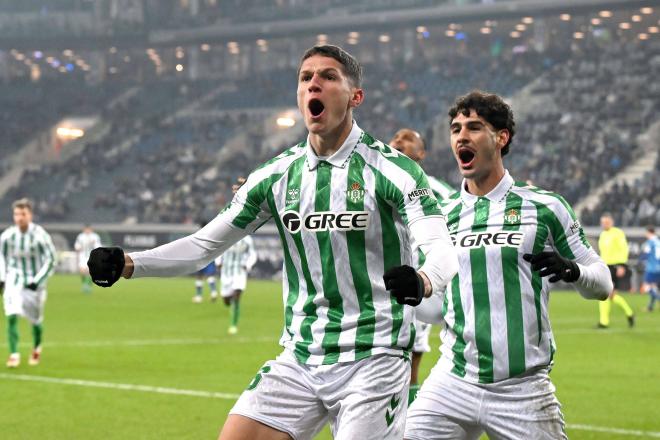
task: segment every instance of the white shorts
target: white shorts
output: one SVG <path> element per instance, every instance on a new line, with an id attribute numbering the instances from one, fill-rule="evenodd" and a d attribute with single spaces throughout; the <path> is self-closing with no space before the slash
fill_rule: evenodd
<path id="1" fill-rule="evenodd" d="M 417 353 L 430 352 L 431 350 L 429 343 L 429 337 L 431 330 L 431 324 L 427 324 L 416 319 L 413 321 L 415 328 L 416 332 L 414 344 L 412 352 Z"/>
<path id="2" fill-rule="evenodd" d="M 43 312 L 47 294 L 46 289 L 42 288 L 35 291 L 26 288 L 21 285 L 6 284 L 3 296 L 4 310 L 6 316 L 13 315 L 19 315 L 24 317 L 29 320 L 32 324 L 40 324 L 43 320 Z"/>
<path id="3" fill-rule="evenodd" d="M 241 291 L 245 290 L 247 282 L 247 274 L 240 274 L 229 277 L 221 277 L 221 297 L 231 297 L 236 289 Z"/>
<path id="4" fill-rule="evenodd" d="M 79 256 L 78 261 L 78 267 L 80 272 L 86 274 L 88 274 L 89 270 L 87 263 L 88 258 L 86 259 L 81 259 Z"/>
<path id="5" fill-rule="evenodd" d="M 267 362 L 242 394 L 230 412 L 247 417 L 289 434 L 295 440 L 312 439 L 329 421 L 334 440 L 401 440 L 404 431 L 410 370 L 410 362 L 402 357 L 379 355 L 353 362 L 316 366 L 300 364 L 291 353 L 285 350 L 275 360 Z"/>
<path id="6" fill-rule="evenodd" d="M 436 365 L 429 376 L 424 382 L 408 412 L 404 439 L 409 440 L 476 440 L 485 432 L 491 440 L 516 440 L 520 439 L 549 440 L 567 439 L 564 429 L 565 425 L 560 405 L 554 394 L 555 389 L 545 369 L 492 384 L 473 384 L 442 370 Z"/>

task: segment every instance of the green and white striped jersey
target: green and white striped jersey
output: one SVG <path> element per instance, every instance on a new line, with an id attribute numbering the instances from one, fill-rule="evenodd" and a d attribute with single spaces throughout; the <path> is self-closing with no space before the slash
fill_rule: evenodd
<path id="1" fill-rule="evenodd" d="M 74 249 L 78 252 L 79 256 L 79 260 L 85 262 L 88 260 L 92 250 L 102 246 L 100 237 L 97 233 L 93 232 L 87 233 L 82 231 L 76 238 L 74 245 Z"/>
<path id="2" fill-rule="evenodd" d="M 439 201 L 444 200 L 450 197 L 456 190 L 445 182 L 432 176 L 428 176 L 427 175 L 430 187 Z"/>
<path id="3" fill-rule="evenodd" d="M 411 307 L 399 305 L 384 287 L 383 272 L 394 266 L 412 263 L 411 235 L 407 226 L 424 217 L 441 216 L 441 212 L 424 173 L 416 163 L 363 131 L 355 124 L 342 147 L 329 158 L 320 159 L 305 142 L 290 148 L 253 172 L 224 213 L 234 226 L 251 232 L 273 217 L 280 235 L 284 254 L 283 280 L 284 326 L 280 343 L 294 354 L 301 363 L 316 365 L 355 361 L 376 354 L 407 355 L 414 341 L 413 312 Z"/>
<path id="4" fill-rule="evenodd" d="M 252 237 L 246 236 L 238 242 L 233 245 L 220 256 L 216 261 L 216 265 L 222 265 L 221 270 L 221 278 L 231 278 L 238 275 L 242 276 L 251 269 L 256 262 L 257 258 Z"/>
<path id="5" fill-rule="evenodd" d="M 8 227 L 0 236 L 0 246 L 3 261 L 0 265 L 0 280 L 12 285 L 27 285 L 35 282 L 42 288 L 45 284 L 45 280 L 53 273 L 55 262 L 56 252 L 50 236 L 41 226 L 31 223 L 24 234 L 17 226 Z"/>
<path id="6" fill-rule="evenodd" d="M 541 278 L 522 257 L 524 253 L 534 253 L 554 249 L 563 256 L 584 264 L 597 258 L 571 208 L 561 196 L 521 182 L 515 182 L 507 172 L 498 185 L 486 196 L 478 197 L 468 193 L 463 182 L 462 190 L 441 204 L 459 259 L 459 272 L 449 284 L 443 303 L 442 314 L 445 324 L 441 333 L 441 368 L 471 382 L 490 383 L 513 377 L 534 369 L 551 365 L 555 347 L 548 311 L 549 283 L 546 278 Z"/>

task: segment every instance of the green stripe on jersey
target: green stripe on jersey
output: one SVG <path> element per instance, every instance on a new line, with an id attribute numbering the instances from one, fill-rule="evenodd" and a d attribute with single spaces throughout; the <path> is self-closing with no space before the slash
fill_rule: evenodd
<path id="1" fill-rule="evenodd" d="M 542 325 L 541 293 L 542 291 L 542 279 L 538 271 L 531 271 L 531 283 L 534 294 L 534 299 L 537 323 L 538 338 L 537 345 L 541 346 L 542 334 L 543 330 Z M 543 205 L 535 205 L 537 212 L 537 223 L 536 234 L 532 250 L 532 254 L 536 254 L 543 251 L 548 235 L 548 230 L 540 220 L 543 208 L 548 209 Z"/>
<path id="2" fill-rule="evenodd" d="M 356 360 L 370 355 L 373 344 L 376 323 L 372 288 L 367 266 L 367 261 L 365 239 L 365 231 L 360 230 L 346 231 L 346 238 L 348 249 L 350 269 L 357 296 L 360 313 L 359 317 L 355 344 L 356 352 Z M 354 154 L 349 164 L 348 173 L 347 190 L 351 189 L 354 183 L 364 190 L 365 186 L 363 174 L 365 163 L 364 159 L 358 154 Z M 364 211 L 364 199 L 353 199 L 347 195 L 346 200 L 347 211 Z"/>
<path id="3" fill-rule="evenodd" d="M 519 256 L 517 247 L 501 247 L 502 270 L 504 285 L 504 292 L 506 308 L 509 376 L 512 377 L 525 372 L 525 347 L 522 302 L 519 268 Z M 502 230 L 515 231 L 520 229 L 520 220 L 515 221 L 516 217 L 522 219 L 522 198 L 513 192 L 507 195 Z"/>
<path id="4" fill-rule="evenodd" d="M 316 232 L 321 260 L 321 264 L 323 293 L 328 302 L 328 312 L 327 317 L 328 321 L 325 327 L 323 339 L 321 345 L 325 353 L 323 364 L 332 364 L 337 362 L 339 358 L 339 348 L 338 343 L 341 330 L 341 321 L 344 314 L 342 305 L 343 301 L 339 291 L 329 230 Z M 331 183 L 332 165 L 326 162 L 320 162 L 317 168 L 315 212 L 325 212 L 330 211 Z"/>
<path id="5" fill-rule="evenodd" d="M 466 344 L 464 338 L 465 318 L 461 300 L 460 277 L 457 273 L 451 281 L 451 296 L 454 313 L 454 322 L 453 329 L 456 339 L 452 347 L 454 368 L 453 366 L 452 373 L 462 377 L 466 374 L 465 368 L 466 364 L 465 353 Z M 447 225 L 458 224 L 463 204 L 459 202 L 449 213 L 447 217 Z M 444 304 L 443 307 L 446 313 L 446 307 Z"/>
<path id="6" fill-rule="evenodd" d="M 564 258 L 575 259 L 575 257 L 568 243 L 563 226 L 555 214 L 547 205 L 533 201 L 533 202 L 537 209 L 539 225 L 544 225 L 549 228 L 552 237 L 557 250 Z"/>
<path id="7" fill-rule="evenodd" d="M 281 174 L 276 175 L 272 175 L 258 183 L 249 191 L 242 209 L 238 215 L 233 219 L 232 223 L 239 228 L 244 229 L 252 222 L 255 221 L 261 210 L 260 206 L 266 198 L 272 182 L 280 178 Z"/>
<path id="8" fill-rule="evenodd" d="M 25 257 L 23 256 L 21 259 L 22 274 L 23 278 L 24 281 L 28 279 L 27 265 L 27 261 Z M 19 248 L 22 254 L 24 255 L 25 253 L 25 234 L 21 234 L 20 239 L 20 243 Z"/>
<path id="9" fill-rule="evenodd" d="M 299 297 L 300 291 L 300 280 L 291 255 L 286 237 L 284 228 L 279 215 L 273 217 L 280 236 L 284 257 L 284 266 L 287 278 L 287 297 L 285 307 L 285 321 L 284 325 L 286 331 L 292 339 L 294 334 L 291 328 L 293 313 L 293 307 Z M 300 180 L 300 173 L 292 172 L 296 166 L 301 166 L 297 161 L 289 168 L 287 190 L 293 187 L 299 188 Z M 269 208 L 273 213 L 277 212 L 273 191 L 272 189 L 268 192 L 267 201 Z M 297 199 L 295 205 L 291 205 L 290 209 L 299 211 L 299 202 Z M 297 180 L 295 176 L 298 176 Z"/>
<path id="10" fill-rule="evenodd" d="M 490 304 L 487 270 L 474 270 L 478 268 L 487 268 L 486 247 L 475 248 L 470 250 L 470 261 L 472 269 L 472 285 L 475 314 L 475 330 L 476 344 L 478 351 L 479 379 L 480 383 L 493 383 L 493 361 L 491 335 Z M 489 213 L 490 201 L 484 197 L 479 197 L 475 205 L 475 214 L 471 232 L 486 231 Z"/>

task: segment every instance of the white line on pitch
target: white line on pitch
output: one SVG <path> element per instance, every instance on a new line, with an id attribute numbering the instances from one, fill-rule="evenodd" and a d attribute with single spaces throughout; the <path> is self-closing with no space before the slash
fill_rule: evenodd
<path id="1" fill-rule="evenodd" d="M 75 379 L 57 378 L 42 376 L 24 375 L 18 374 L 0 373 L 0 379 L 39 382 L 89 387 L 112 389 L 126 391 L 132 391 L 149 392 L 161 394 L 179 395 L 195 397 L 213 398 L 227 400 L 234 400 L 238 398 L 239 394 L 212 392 L 140 385 L 115 383 Z M 660 438 L 660 432 L 633 430 L 615 428 L 580 424 L 566 424 L 568 429 L 626 435 L 630 436 Z"/>
<path id="2" fill-rule="evenodd" d="M 613 434 L 617 434 L 641 437 L 650 438 L 648 437 L 656 438 L 660 438 L 660 432 L 633 430 L 596 426 L 591 425 L 573 424 L 568 424 L 565 426 L 569 429 L 597 432 L 601 432 Z"/>
<path id="3" fill-rule="evenodd" d="M 257 337 L 253 338 L 243 337 L 235 337 L 223 339 L 219 338 L 161 339 L 126 340 L 74 341 L 63 341 L 59 342 L 55 341 L 52 342 L 46 341 L 43 347 L 111 347 L 124 346 L 128 347 L 135 346 L 150 346 L 173 345 L 209 345 L 231 343 L 277 342 L 277 338 L 271 337 Z M 6 346 L 6 343 L 0 343 L 0 346 Z M 20 345 L 31 345 L 27 342 Z"/>
<path id="4" fill-rule="evenodd" d="M 212 392 L 161 387 L 142 385 L 126 384 L 85 380 L 47 377 L 43 376 L 24 375 L 18 374 L 0 373 L 0 379 L 40 382 L 69 385 L 100 388 L 114 389 L 126 391 L 134 391 L 149 392 L 161 394 L 183 395 L 186 396 L 212 398 L 228 400 L 235 400 L 240 396 L 237 394 Z"/>

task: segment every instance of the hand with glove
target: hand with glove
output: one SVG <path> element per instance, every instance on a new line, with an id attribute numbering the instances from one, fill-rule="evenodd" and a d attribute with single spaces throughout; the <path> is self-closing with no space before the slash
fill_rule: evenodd
<path id="1" fill-rule="evenodd" d="M 419 305 L 424 297 L 425 290 L 424 281 L 420 274 L 413 268 L 406 265 L 393 267 L 386 271 L 383 277 L 385 283 L 385 287 L 396 299 L 398 304 L 405 304 L 413 306 Z"/>
<path id="2" fill-rule="evenodd" d="M 94 283 L 102 287 L 110 287 L 121 277 L 125 263 L 125 257 L 122 248 L 118 247 L 100 247 L 92 250 L 87 264 L 89 269 L 89 273 Z"/>
<path id="3" fill-rule="evenodd" d="M 531 267 L 533 271 L 539 271 L 540 277 L 553 276 L 548 280 L 552 283 L 562 280 L 569 283 L 577 281 L 580 275 L 580 271 L 578 265 L 573 261 L 563 257 L 555 251 L 547 251 L 534 254 L 524 254 L 523 259 L 531 263 Z"/>
<path id="4" fill-rule="evenodd" d="M 4 293 L 5 282 L 4 281 L 0 281 L 0 295 L 1 297 Z"/>
<path id="5" fill-rule="evenodd" d="M 37 283 L 32 282 L 32 283 L 27 284 L 25 287 L 30 290 L 35 291 L 39 288 L 38 287 Z"/>

